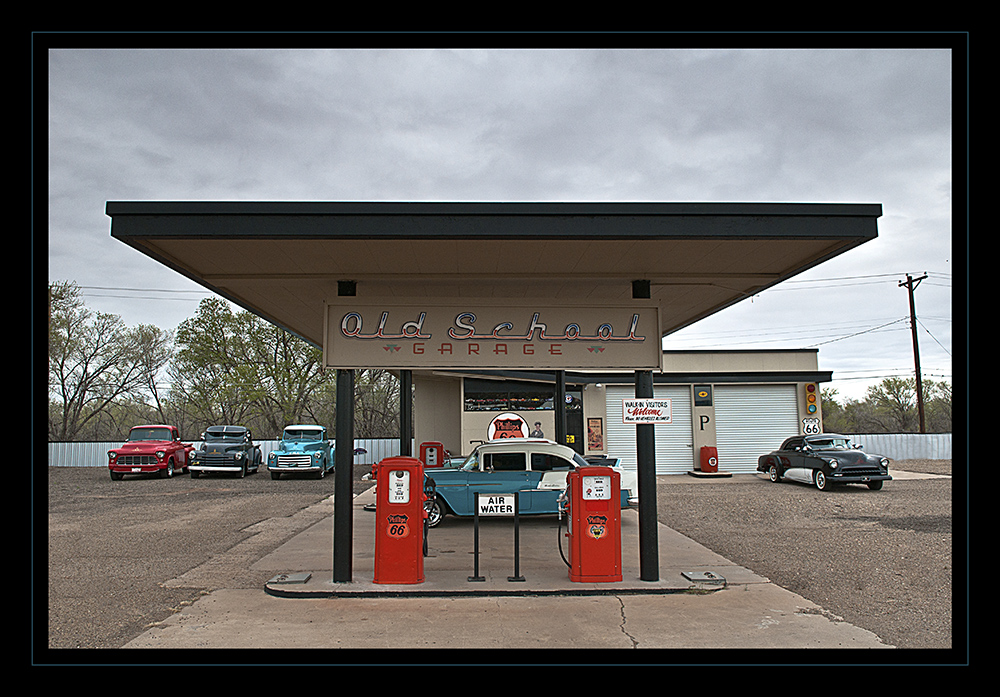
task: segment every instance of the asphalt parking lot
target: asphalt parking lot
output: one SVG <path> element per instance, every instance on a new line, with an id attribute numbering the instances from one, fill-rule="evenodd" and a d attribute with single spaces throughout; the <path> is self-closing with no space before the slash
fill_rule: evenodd
<path id="1" fill-rule="evenodd" d="M 48 607 L 37 608 L 35 629 L 40 646 L 47 640 L 47 648 L 118 648 L 214 588 L 262 588 L 267 579 L 248 572 L 250 565 L 314 523 L 317 503 L 333 494 L 334 478 L 272 481 L 265 473 L 241 479 L 218 477 L 194 480 L 184 475 L 169 480 L 129 478 L 113 483 L 103 468 L 48 468 Z M 947 478 L 896 480 L 879 492 L 852 486 L 825 492 L 794 483 L 775 484 L 751 474 L 711 480 L 677 475 L 659 478 L 657 496 L 660 521 L 723 556 L 822 606 L 900 648 L 950 648 L 952 644 L 952 480 Z M 165 582 L 196 568 L 205 570 L 204 588 L 170 588 Z M 912 461 L 896 465 L 916 471 L 951 475 L 951 461 Z M 356 491 L 372 486 L 359 478 L 369 468 L 357 467 Z"/>

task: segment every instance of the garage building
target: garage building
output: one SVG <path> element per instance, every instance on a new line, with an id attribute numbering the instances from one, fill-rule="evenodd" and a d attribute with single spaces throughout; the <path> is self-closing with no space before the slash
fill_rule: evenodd
<path id="1" fill-rule="evenodd" d="M 671 424 L 656 424 L 656 474 L 680 474 L 699 469 L 702 448 L 717 449 L 720 470 L 733 473 L 755 472 L 758 456 L 777 447 L 787 437 L 808 430 L 822 430 L 819 385 L 833 376 L 817 369 L 817 349 L 764 351 L 664 351 L 662 372 L 654 374 L 654 398 L 671 400 Z M 492 372 L 479 375 L 414 371 L 414 434 L 416 442 L 441 442 L 454 456 L 469 453 L 475 444 L 489 438 L 492 420 L 510 413 L 522 418 L 526 437 L 538 422 L 545 437 L 553 438 L 556 434 L 555 375 L 539 372 Z M 634 377 L 628 372 L 566 372 L 566 442 L 583 456 L 619 457 L 626 468 L 636 468 L 636 427 L 622 418 L 623 400 L 635 398 Z"/>

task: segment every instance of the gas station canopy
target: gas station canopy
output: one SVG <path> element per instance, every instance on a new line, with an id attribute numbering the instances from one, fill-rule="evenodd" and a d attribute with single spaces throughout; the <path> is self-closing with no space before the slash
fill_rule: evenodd
<path id="1" fill-rule="evenodd" d="M 649 296 L 659 307 L 662 332 L 665 336 L 876 237 L 882 204 L 715 203 L 371 202 L 107 202 L 112 236 L 229 300 L 317 346 L 323 346 L 325 303 L 343 294 L 346 280 L 359 300 L 368 297 L 405 299 L 446 298 L 481 305 L 524 298 L 603 305 L 628 302 L 633 296 L 633 281 L 649 281 Z"/>

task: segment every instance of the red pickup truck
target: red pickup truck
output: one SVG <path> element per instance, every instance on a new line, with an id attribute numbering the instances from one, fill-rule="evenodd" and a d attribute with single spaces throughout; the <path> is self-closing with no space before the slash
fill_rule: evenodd
<path id="1" fill-rule="evenodd" d="M 177 427 L 166 425 L 141 425 L 131 429 L 127 440 L 122 447 L 108 451 L 110 476 L 112 480 L 121 480 L 125 474 L 158 473 L 163 478 L 170 478 L 179 470 L 188 472 L 190 457 L 194 449 L 192 443 L 182 443 Z"/>

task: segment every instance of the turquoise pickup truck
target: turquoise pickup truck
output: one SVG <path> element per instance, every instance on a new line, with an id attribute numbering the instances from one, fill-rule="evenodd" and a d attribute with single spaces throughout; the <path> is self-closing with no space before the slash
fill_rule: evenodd
<path id="1" fill-rule="evenodd" d="M 284 430 L 278 448 L 270 453 L 268 457 L 267 467 L 272 479 L 277 480 L 283 474 L 310 474 L 318 478 L 322 478 L 335 467 L 334 449 L 327 437 L 326 428 L 316 425 L 289 425 Z"/>

